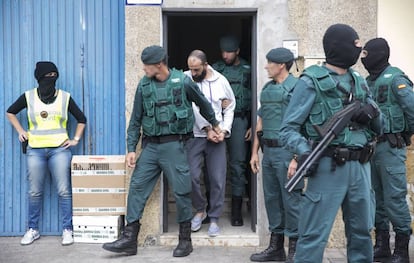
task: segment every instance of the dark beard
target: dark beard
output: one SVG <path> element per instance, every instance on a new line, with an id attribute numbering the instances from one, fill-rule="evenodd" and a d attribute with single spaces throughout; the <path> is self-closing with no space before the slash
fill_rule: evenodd
<path id="1" fill-rule="evenodd" d="M 55 98 L 55 91 L 56 93 L 55 85 L 57 78 L 58 77 L 44 77 L 39 81 L 39 85 L 38 94 L 42 102 L 48 104 L 53 102 Z"/>
<path id="2" fill-rule="evenodd" d="M 223 60 L 227 66 L 231 66 L 234 65 L 235 62 L 237 57 L 233 57 L 235 58 L 233 59 L 232 60 L 228 62 L 225 60 Z"/>
<path id="3" fill-rule="evenodd" d="M 207 73 L 207 70 L 203 70 L 201 74 L 197 76 L 194 76 L 193 74 L 192 79 L 196 82 L 202 82 L 204 79 Z"/>

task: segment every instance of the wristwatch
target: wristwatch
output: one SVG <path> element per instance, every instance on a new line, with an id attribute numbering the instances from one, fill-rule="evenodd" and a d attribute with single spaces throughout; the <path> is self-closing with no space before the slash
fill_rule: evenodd
<path id="1" fill-rule="evenodd" d="M 80 141 L 80 137 L 76 136 L 72 139 L 78 142 Z"/>

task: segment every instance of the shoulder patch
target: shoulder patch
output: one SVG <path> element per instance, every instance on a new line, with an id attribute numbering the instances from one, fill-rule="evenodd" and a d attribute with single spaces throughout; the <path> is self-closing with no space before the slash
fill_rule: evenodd
<path id="1" fill-rule="evenodd" d="M 406 88 L 406 84 L 402 84 L 398 86 L 398 89 L 401 89 Z"/>
<path id="2" fill-rule="evenodd" d="M 384 76 L 384 78 L 388 78 L 392 77 L 393 74 L 389 73 L 388 74 L 384 74 L 383 78 Z"/>

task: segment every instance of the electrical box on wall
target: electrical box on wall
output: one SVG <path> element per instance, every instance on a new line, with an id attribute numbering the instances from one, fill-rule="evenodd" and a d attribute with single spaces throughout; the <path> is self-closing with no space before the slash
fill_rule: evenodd
<path id="1" fill-rule="evenodd" d="M 298 40 L 283 40 L 283 42 L 282 46 L 285 48 L 289 49 L 293 54 L 295 59 L 299 58 L 298 57 Z"/>
<path id="2" fill-rule="evenodd" d="M 322 65 L 325 61 L 325 57 L 319 56 L 305 56 L 304 59 L 304 67 L 306 68 L 312 65 Z"/>

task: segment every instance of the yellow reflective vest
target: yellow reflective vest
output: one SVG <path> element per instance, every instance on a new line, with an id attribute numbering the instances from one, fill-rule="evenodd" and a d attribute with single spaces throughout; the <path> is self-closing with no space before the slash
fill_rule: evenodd
<path id="1" fill-rule="evenodd" d="M 28 143 L 30 147 L 35 148 L 56 147 L 60 146 L 63 142 L 69 138 L 68 136 L 66 127 L 68 118 L 68 107 L 70 96 L 70 94 L 61 90 L 57 90 L 58 94 L 54 102 L 50 104 L 43 103 L 40 99 L 37 92 L 37 88 L 25 92 L 27 104 L 28 126 L 29 141 Z"/>

